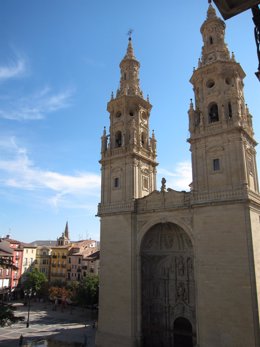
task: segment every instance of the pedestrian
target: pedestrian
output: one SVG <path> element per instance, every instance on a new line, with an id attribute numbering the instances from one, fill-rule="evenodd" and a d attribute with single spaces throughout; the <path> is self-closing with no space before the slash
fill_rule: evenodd
<path id="1" fill-rule="evenodd" d="M 23 344 L 23 336 L 21 333 L 19 340 L 19 346 L 22 346 Z"/>

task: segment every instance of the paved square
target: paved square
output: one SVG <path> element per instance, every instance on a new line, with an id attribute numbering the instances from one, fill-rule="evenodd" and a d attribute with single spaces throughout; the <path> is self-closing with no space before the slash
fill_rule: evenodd
<path id="1" fill-rule="evenodd" d="M 28 308 L 21 303 L 16 303 L 17 309 L 15 315 L 18 316 L 25 316 L 25 321 L 6 327 L 0 328 L 0 347 L 10 347 L 19 346 L 19 337 L 23 334 L 23 346 L 30 346 L 33 341 L 38 341 L 41 339 L 50 339 L 57 342 L 57 346 L 71 346 L 75 345 L 82 346 L 94 347 L 95 333 L 95 328 L 93 328 L 93 323 L 96 319 L 96 314 L 91 311 L 76 307 L 67 307 L 63 309 L 59 307 L 54 312 L 52 303 L 43 304 L 45 303 L 31 302 L 30 319 L 30 324 L 28 328 L 26 327 Z"/>

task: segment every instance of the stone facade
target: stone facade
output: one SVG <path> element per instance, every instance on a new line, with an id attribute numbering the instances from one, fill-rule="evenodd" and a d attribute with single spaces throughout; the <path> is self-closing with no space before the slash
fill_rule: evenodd
<path id="1" fill-rule="evenodd" d="M 96 347 L 129 346 L 155 347 L 159 346 L 190 347 L 260 347 L 258 310 L 260 277 L 260 239 L 259 235 L 260 201 L 255 154 L 256 142 L 253 137 L 252 118 L 245 103 L 243 92 L 243 79 L 246 75 L 224 43 L 225 23 L 216 16 L 214 9 L 210 3 L 206 19 L 201 28 L 203 40 L 202 56 L 191 78 L 196 102 L 191 101 L 189 112 L 190 148 L 192 156 L 192 170 L 193 178 L 190 192 L 178 192 L 166 187 L 166 183 L 163 179 L 160 191 L 156 191 L 156 142 L 154 134 L 149 138 L 149 112 L 151 108 L 149 101 L 143 99 L 138 77 L 139 64 L 134 56 L 131 39 L 128 46 L 127 53 L 120 65 L 121 71 L 120 89 L 107 105 L 110 116 L 110 142 L 105 130 L 102 139 L 102 178 L 101 201 L 98 212 L 101 219 L 100 308 L 98 330 L 96 340 Z"/>

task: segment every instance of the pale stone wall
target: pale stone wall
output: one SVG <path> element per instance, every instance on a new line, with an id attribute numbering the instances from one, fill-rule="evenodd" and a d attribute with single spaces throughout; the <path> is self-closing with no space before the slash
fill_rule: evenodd
<path id="1" fill-rule="evenodd" d="M 256 298 L 253 292 L 255 284 L 251 275 L 254 271 L 252 260 L 251 244 L 248 240 L 250 229 L 247 224 L 246 217 L 248 210 L 246 204 L 235 203 L 227 205 L 199 207 L 195 209 L 194 218 L 194 233 L 196 233 L 196 271 L 197 301 L 198 337 L 200 347 L 217 347 L 221 346 L 238 347 L 252 347 L 259 346 L 258 323 L 255 319 L 255 303 Z"/>
<path id="2" fill-rule="evenodd" d="M 257 301 L 256 305 L 258 306 L 258 315 L 260 311 L 260 208 L 256 208 L 255 206 L 251 206 L 250 210 L 249 221 L 251 225 L 251 233 L 249 236 L 249 242 L 252 242 L 253 248 L 253 256 L 252 265 L 251 265 L 254 269 L 254 273 L 252 273 L 252 280 L 256 280 Z M 253 289 L 255 290 L 254 286 Z"/>
<path id="3" fill-rule="evenodd" d="M 96 342 L 96 346 L 124 346 L 125 343 L 129 342 L 134 334 L 132 330 L 132 321 L 133 317 L 132 308 L 132 251 L 131 214 L 108 216 L 101 219 L 101 241 L 102 247 L 100 257 L 100 307 L 98 332 Z M 130 347 L 130 344 L 125 345 Z"/>

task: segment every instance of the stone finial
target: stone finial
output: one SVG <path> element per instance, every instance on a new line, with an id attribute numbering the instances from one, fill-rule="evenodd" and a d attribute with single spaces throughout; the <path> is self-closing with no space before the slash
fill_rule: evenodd
<path id="1" fill-rule="evenodd" d="M 156 153 L 156 142 L 157 142 L 155 137 L 154 130 L 152 130 L 152 138 L 151 136 L 150 141 L 151 147 L 153 152 Z"/>
<path id="2" fill-rule="evenodd" d="M 111 100 L 115 99 L 114 98 L 114 94 L 112 90 L 111 96 Z"/>
<path id="3" fill-rule="evenodd" d="M 161 181 L 161 185 L 162 183 L 161 188 L 161 192 L 165 192 L 166 190 L 166 179 L 163 177 Z"/>
<path id="4" fill-rule="evenodd" d="M 102 153 L 106 151 L 108 146 L 107 142 L 108 138 L 106 132 L 106 127 L 104 126 L 103 134 L 101 140 L 101 149 Z"/>

